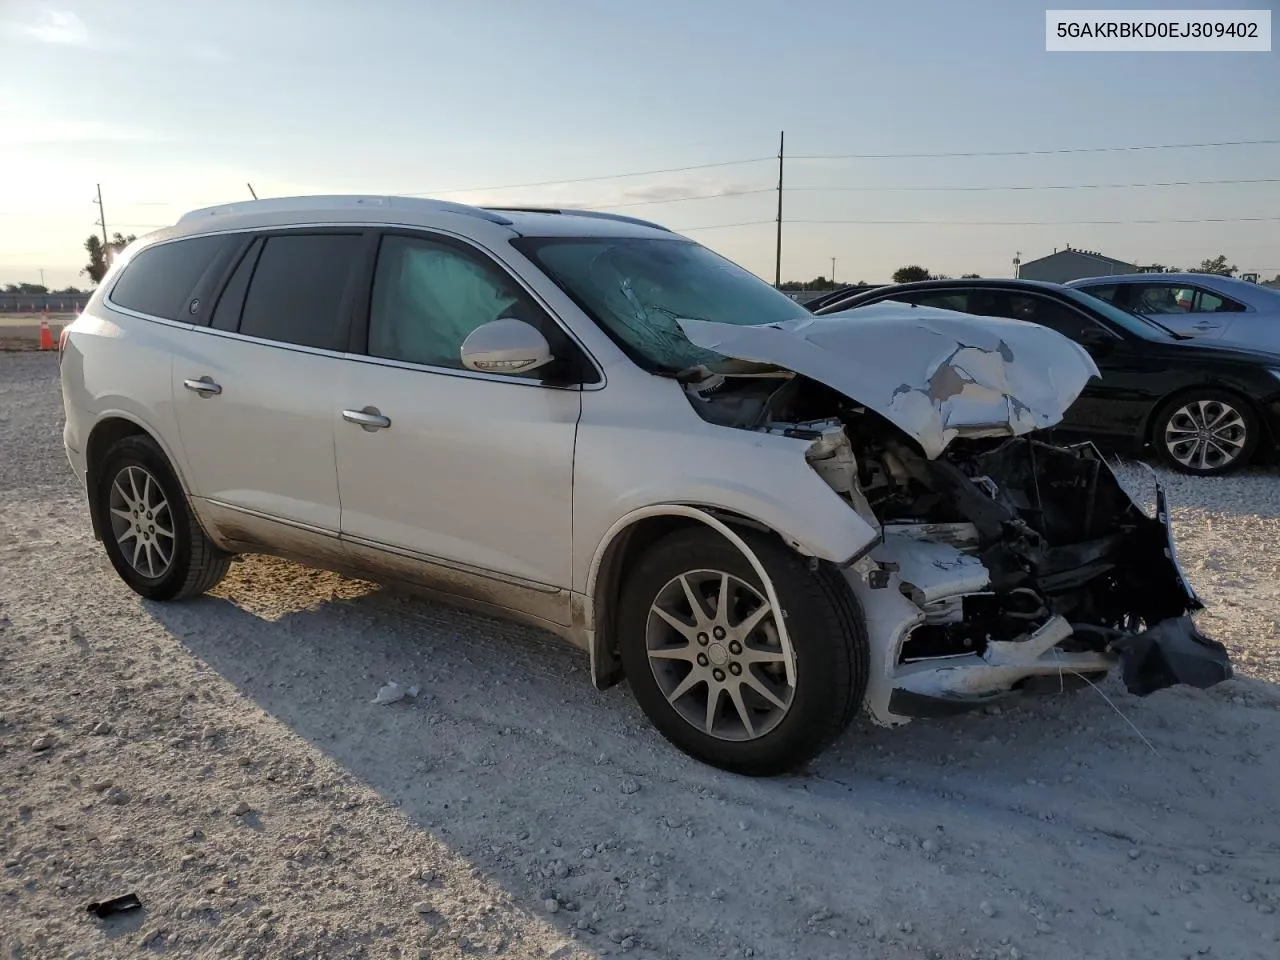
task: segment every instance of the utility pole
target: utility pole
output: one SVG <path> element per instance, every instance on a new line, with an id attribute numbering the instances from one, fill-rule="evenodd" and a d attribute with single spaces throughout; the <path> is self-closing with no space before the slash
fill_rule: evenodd
<path id="1" fill-rule="evenodd" d="M 47 287 L 45 281 L 45 276 L 44 267 L 39 269 L 40 274 L 40 278 L 41 286 L 47 290 Z"/>
<path id="2" fill-rule="evenodd" d="M 783 172 L 785 131 L 780 133 L 780 142 L 778 158 L 777 216 L 776 239 L 775 287 L 781 289 L 781 248 L 783 204 Z"/>
<path id="3" fill-rule="evenodd" d="M 835 272 L 836 258 L 832 256 L 831 261 L 831 272 L 830 279 L 833 289 L 835 286 Z"/>
<path id="4" fill-rule="evenodd" d="M 104 210 L 100 182 L 97 186 L 97 198 L 95 202 L 99 208 L 100 217 L 98 221 L 102 228 L 102 232 L 104 251 L 105 252 L 108 242 L 108 236 Z"/>

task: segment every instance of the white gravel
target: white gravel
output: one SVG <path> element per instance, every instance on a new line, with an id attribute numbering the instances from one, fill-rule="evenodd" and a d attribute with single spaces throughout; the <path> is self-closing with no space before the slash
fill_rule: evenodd
<path id="1" fill-rule="evenodd" d="M 858 725 L 804 775 L 760 782 L 717 773 L 678 754 L 651 730 L 623 688 L 594 693 L 582 657 L 544 635 L 283 562 L 255 557 L 238 564 L 215 596 L 176 606 L 142 603 L 110 571 L 60 447 L 61 411 L 52 356 L 0 353 L 0 957 L 352 957 L 935 958 L 1274 958 L 1280 954 L 1280 687 L 1280 476 L 1274 470 L 1214 481 L 1168 477 L 1184 563 L 1209 606 L 1201 625 L 1230 646 L 1241 676 L 1208 692 L 1174 689 L 1137 700 L 1112 679 L 1101 688 L 892 732 Z M 87 915 L 84 905 L 134 891 L 144 909 L 103 921 Z M 420 691 L 387 706 L 372 702 L 387 681 Z"/>

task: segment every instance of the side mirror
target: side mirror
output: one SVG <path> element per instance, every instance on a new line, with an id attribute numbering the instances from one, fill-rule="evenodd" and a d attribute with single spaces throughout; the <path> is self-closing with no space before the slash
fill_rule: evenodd
<path id="1" fill-rule="evenodd" d="M 521 373 L 545 366 L 555 359 L 546 338 L 536 328 L 524 321 L 513 318 L 502 318 L 483 325 L 472 331 L 463 342 L 460 352 L 463 365 L 469 370 L 492 373 Z"/>

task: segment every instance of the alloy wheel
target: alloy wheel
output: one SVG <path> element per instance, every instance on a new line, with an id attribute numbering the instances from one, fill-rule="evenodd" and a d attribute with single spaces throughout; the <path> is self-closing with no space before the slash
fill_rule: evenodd
<path id="1" fill-rule="evenodd" d="M 734 575 L 716 569 L 685 572 L 669 581 L 658 593 L 651 606 L 646 627 L 647 659 L 656 682 L 672 708 L 687 722 L 704 733 L 722 740 L 745 741 L 760 738 L 774 729 L 789 712 L 795 693 L 794 678 L 786 668 L 791 653 L 781 643 L 773 608 L 757 589 Z"/>
<path id="2" fill-rule="evenodd" d="M 112 532 L 124 558 L 137 573 L 149 579 L 158 579 L 167 572 L 173 561 L 175 550 L 174 524 L 167 497 L 159 483 L 144 467 L 129 464 L 118 472 L 111 485 L 109 505 Z"/>
<path id="3" fill-rule="evenodd" d="M 1238 459 L 1244 450 L 1248 439 L 1246 422 L 1240 411 L 1228 403 L 1217 399 L 1192 401 L 1177 409 L 1168 420 L 1164 433 L 1166 448 L 1173 459 L 1190 469 L 1202 471 L 1214 471 L 1224 469 Z"/>

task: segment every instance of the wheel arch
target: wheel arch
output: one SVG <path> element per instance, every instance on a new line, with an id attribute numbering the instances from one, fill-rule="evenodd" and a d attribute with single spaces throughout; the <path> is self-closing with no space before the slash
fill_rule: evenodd
<path id="1" fill-rule="evenodd" d="M 95 493 L 99 479 L 98 472 L 107 452 L 119 441 L 130 436 L 144 436 L 155 442 L 166 459 L 185 494 L 187 488 L 177 460 L 173 452 L 155 430 L 134 416 L 124 411 L 110 411 L 101 416 L 90 431 L 85 445 L 86 484 L 92 528 L 95 538 L 101 542 L 103 535 L 102 521 Z"/>
<path id="2" fill-rule="evenodd" d="M 745 528 L 776 536 L 789 549 L 796 550 L 783 536 L 763 523 L 742 515 L 710 507 L 674 503 L 649 506 L 635 510 L 615 522 L 597 547 L 590 566 L 586 586 L 583 630 L 590 657 L 592 683 L 601 691 L 623 680 L 624 670 L 616 648 L 616 616 L 619 588 L 627 571 L 648 546 L 678 529 L 707 527 L 725 538 L 743 554 L 764 586 L 767 600 L 777 609 L 782 609 L 771 579 L 761 561 L 738 531 Z M 785 635 L 786 625 L 779 616 L 777 629 Z"/>

